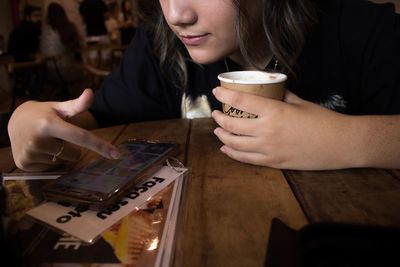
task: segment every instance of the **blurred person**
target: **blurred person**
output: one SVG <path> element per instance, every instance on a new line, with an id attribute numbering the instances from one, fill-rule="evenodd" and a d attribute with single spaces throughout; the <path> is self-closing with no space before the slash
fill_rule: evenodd
<path id="1" fill-rule="evenodd" d="M 121 42 L 120 35 L 120 26 L 118 20 L 120 16 L 120 12 L 119 7 L 117 2 L 111 2 L 107 7 L 106 20 L 105 22 L 106 26 L 111 42 L 119 44 Z"/>
<path id="2" fill-rule="evenodd" d="M 121 4 L 121 12 L 119 16 L 120 29 L 121 33 L 121 45 L 125 45 L 129 44 L 133 37 L 136 31 L 136 29 L 138 25 L 137 18 L 133 15 L 132 4 L 131 0 L 123 0 Z"/>
<path id="3" fill-rule="evenodd" d="M 24 9 L 24 18 L 17 26 L 12 32 L 9 37 L 8 44 L 8 53 L 14 56 L 15 62 L 22 62 L 31 61 L 35 60 L 35 54 L 38 52 L 40 40 L 39 40 L 41 33 L 41 21 L 42 15 L 41 8 L 34 6 L 27 5 Z"/>
<path id="4" fill-rule="evenodd" d="M 13 90 L 16 96 L 27 96 L 30 98 L 35 98 L 39 96 L 43 85 L 43 71 L 40 57 L 38 53 L 40 41 L 42 12 L 41 8 L 35 6 L 27 5 L 24 9 L 24 18 L 11 33 L 8 42 L 8 53 L 14 57 L 15 62 L 20 63 L 27 63 L 14 68 L 14 80 Z"/>
<path id="5" fill-rule="evenodd" d="M 109 43 L 109 38 L 107 30 L 105 24 L 105 16 L 107 9 L 105 2 L 102 0 L 83 0 L 80 4 L 79 11 L 86 25 L 86 45 L 95 44 L 105 44 Z M 98 51 L 88 51 L 88 57 L 91 62 L 90 63 L 98 66 L 102 60 L 101 64 L 110 59 L 110 49 L 102 49 L 101 52 L 100 59 L 99 56 Z"/>
<path id="6" fill-rule="evenodd" d="M 64 9 L 68 19 L 72 22 L 73 22 L 77 30 L 79 35 L 82 39 L 82 41 L 84 41 L 86 36 L 86 27 L 82 17 L 79 11 L 79 7 L 82 0 L 40 0 L 43 1 L 44 10 L 47 10 L 48 5 L 53 2 L 56 3 L 60 4 Z"/>
<path id="7" fill-rule="evenodd" d="M 46 61 L 46 66 L 48 77 L 51 82 L 64 82 L 68 83 L 80 81 L 84 80 L 84 71 L 82 65 L 77 56 L 77 52 L 81 47 L 81 39 L 74 24 L 68 20 L 64 9 L 60 4 L 52 2 L 48 5 L 46 19 L 41 38 L 40 49 L 42 55 L 47 56 L 54 56 L 55 59 Z"/>

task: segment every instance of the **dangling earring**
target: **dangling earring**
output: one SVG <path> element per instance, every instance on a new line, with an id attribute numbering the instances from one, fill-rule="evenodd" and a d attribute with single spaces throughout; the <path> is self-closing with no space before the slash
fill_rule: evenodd
<path id="1" fill-rule="evenodd" d="M 278 60 L 274 55 L 273 58 L 275 61 L 274 67 L 273 71 L 276 72 L 278 65 L 279 61 Z"/>

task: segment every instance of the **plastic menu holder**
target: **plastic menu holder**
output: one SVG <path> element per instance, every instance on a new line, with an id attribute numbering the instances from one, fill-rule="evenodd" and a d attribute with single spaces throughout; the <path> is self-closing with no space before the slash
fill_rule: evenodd
<path id="1" fill-rule="evenodd" d="M 37 202 L 37 188 L 48 181 L 44 179 L 36 180 L 32 177 L 27 180 L 13 180 L 7 179 L 4 184 L 6 189 L 12 190 L 11 196 L 22 205 L 13 205 L 13 209 L 9 208 L 6 215 L 10 232 L 8 234 L 7 241 L 12 255 L 21 260 L 21 265 L 33 266 L 44 265 L 54 265 L 61 266 L 85 264 L 116 264 L 138 266 L 180 266 L 182 261 L 182 250 L 184 238 L 184 232 L 187 213 L 187 187 L 190 180 L 190 169 L 185 168 L 185 172 L 166 187 L 150 198 L 142 205 L 124 217 L 101 234 L 93 244 L 88 244 L 70 235 L 63 233 L 36 221 L 22 214 Z M 28 206 L 23 208 L 23 204 Z"/>

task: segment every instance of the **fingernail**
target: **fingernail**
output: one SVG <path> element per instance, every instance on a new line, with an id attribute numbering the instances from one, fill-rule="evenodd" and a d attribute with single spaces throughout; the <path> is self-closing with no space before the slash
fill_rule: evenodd
<path id="1" fill-rule="evenodd" d="M 218 135 L 218 128 L 214 129 L 214 134 L 217 135 Z"/>
<path id="2" fill-rule="evenodd" d="M 120 154 L 118 150 L 111 150 L 110 155 L 112 159 L 118 159 L 120 158 Z"/>
<path id="3" fill-rule="evenodd" d="M 216 90 L 216 89 L 215 87 L 212 91 L 212 92 L 215 96 Z"/>
<path id="4" fill-rule="evenodd" d="M 226 153 L 226 149 L 225 146 L 222 146 L 220 149 L 221 152 Z"/>

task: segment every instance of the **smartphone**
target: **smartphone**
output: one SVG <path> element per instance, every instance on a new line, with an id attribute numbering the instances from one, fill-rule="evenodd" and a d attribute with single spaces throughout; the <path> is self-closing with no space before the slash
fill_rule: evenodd
<path id="1" fill-rule="evenodd" d="M 143 182 L 163 166 L 164 161 L 178 153 L 178 145 L 173 143 L 154 142 L 141 140 L 129 140 L 119 145 L 120 158 L 116 160 L 112 160 L 102 157 L 79 169 L 62 175 L 53 182 L 44 188 L 44 195 L 46 199 L 58 202 L 64 202 L 83 207 L 96 210 L 103 210 L 123 197 L 129 190 Z"/>

